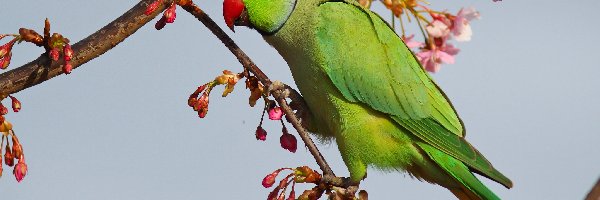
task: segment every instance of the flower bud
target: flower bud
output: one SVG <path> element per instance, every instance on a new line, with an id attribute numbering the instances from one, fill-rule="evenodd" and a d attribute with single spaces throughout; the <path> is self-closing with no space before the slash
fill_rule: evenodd
<path id="1" fill-rule="evenodd" d="M 173 23 L 175 21 L 176 15 L 176 4 L 174 3 L 172 3 L 170 7 L 166 9 L 163 15 L 165 17 L 166 21 L 166 23 Z"/>
<path id="2" fill-rule="evenodd" d="M 267 136 L 267 134 L 266 130 L 265 130 L 260 126 L 258 126 L 256 131 L 255 134 L 257 140 L 260 140 L 265 141 Z"/>
<path id="3" fill-rule="evenodd" d="M 0 115 L 4 115 L 8 114 L 8 110 L 1 102 L 0 104 Z"/>
<path id="4" fill-rule="evenodd" d="M 284 129 L 283 134 L 280 138 L 280 141 L 281 147 L 293 153 L 295 153 L 297 149 L 297 140 L 294 135 L 289 134 L 285 128 L 284 126 L 283 131 Z"/>
<path id="5" fill-rule="evenodd" d="M 39 34 L 33 30 L 28 29 L 24 28 L 20 28 L 19 30 L 19 34 L 24 41 L 33 43 L 39 46 L 43 45 L 43 37 Z"/>
<path id="6" fill-rule="evenodd" d="M 11 59 L 12 55 L 12 52 L 8 52 L 8 54 L 2 58 L 0 60 L 0 69 L 6 69 L 10 64 Z"/>
<path id="7" fill-rule="evenodd" d="M 155 27 L 155 29 L 160 30 L 165 27 L 166 23 L 166 19 L 164 15 L 156 22 Z"/>
<path id="8" fill-rule="evenodd" d="M 27 166 L 25 162 L 24 156 L 21 156 L 16 166 L 14 167 L 13 172 L 13 173 L 15 177 L 18 182 L 21 182 L 26 175 L 28 170 L 27 171 Z"/>
<path id="9" fill-rule="evenodd" d="M 62 69 L 65 74 L 70 74 L 73 68 L 71 63 L 67 61 L 66 62 Z"/>
<path id="10" fill-rule="evenodd" d="M 70 44 L 66 44 L 63 49 L 64 59 L 65 61 L 69 61 L 71 60 L 73 55 L 73 51 Z"/>
<path id="11" fill-rule="evenodd" d="M 148 6 L 144 14 L 147 15 L 149 15 L 153 13 L 158 7 L 162 2 L 162 0 L 157 0 L 155 1 L 149 5 Z"/>
<path id="12" fill-rule="evenodd" d="M 58 48 L 52 48 L 49 53 L 49 57 L 54 61 L 58 61 L 59 57 L 59 53 L 60 55 Z"/>
<path id="13" fill-rule="evenodd" d="M 277 106 L 276 106 L 268 110 L 269 119 L 274 120 L 281 120 L 282 116 L 283 116 L 283 112 L 281 108 Z"/>
<path id="14" fill-rule="evenodd" d="M 12 96 L 8 96 L 11 98 L 12 104 L 12 108 L 14 112 L 19 112 L 21 108 L 21 102 L 19 100 Z"/>
<path id="15" fill-rule="evenodd" d="M 268 188 L 273 186 L 275 182 L 276 178 L 277 174 L 278 176 L 279 171 L 276 171 L 276 172 L 269 174 L 265 177 L 264 178 L 262 182 L 263 187 Z"/>
<path id="16" fill-rule="evenodd" d="M 286 199 L 289 200 L 295 200 L 295 192 L 292 187 L 292 190 L 289 195 L 291 195 Z"/>
<path id="17" fill-rule="evenodd" d="M 14 156 L 11 151 L 9 146 L 7 143 L 5 153 L 5 161 L 6 165 L 11 166 L 11 168 L 14 164 Z"/>

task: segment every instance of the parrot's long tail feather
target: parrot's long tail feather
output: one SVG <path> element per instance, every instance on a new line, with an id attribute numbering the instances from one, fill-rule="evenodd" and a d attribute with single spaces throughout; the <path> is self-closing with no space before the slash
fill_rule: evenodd
<path id="1" fill-rule="evenodd" d="M 425 144 L 418 144 L 438 166 L 439 165 L 444 171 L 454 179 L 459 187 L 448 188 L 451 192 L 461 200 L 478 200 L 482 199 L 487 200 L 497 200 L 501 199 L 497 196 L 475 177 L 468 167 L 460 161 L 429 145 Z"/>

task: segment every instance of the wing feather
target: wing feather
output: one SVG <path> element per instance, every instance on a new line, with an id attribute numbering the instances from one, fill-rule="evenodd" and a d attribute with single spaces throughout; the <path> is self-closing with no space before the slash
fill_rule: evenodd
<path id="1" fill-rule="evenodd" d="M 391 118 L 400 125 L 428 144 L 463 162 L 475 171 L 508 187 L 512 186 L 511 181 L 499 172 L 474 148 L 464 138 L 464 129 L 460 120 L 454 109 L 446 97 L 420 65 L 412 53 L 393 31 L 379 16 L 363 8 L 355 2 L 334 1 L 321 4 L 318 9 L 320 19 L 317 28 L 317 43 L 323 56 L 322 67 L 333 83 L 348 101 L 366 104 L 378 111 L 389 114 Z"/>

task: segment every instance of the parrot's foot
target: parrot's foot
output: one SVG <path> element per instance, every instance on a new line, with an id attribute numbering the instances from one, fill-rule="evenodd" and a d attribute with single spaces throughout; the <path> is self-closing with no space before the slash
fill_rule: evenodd
<path id="1" fill-rule="evenodd" d="M 280 81 L 273 81 L 271 85 L 269 86 L 268 91 L 272 94 L 273 94 L 275 98 L 288 98 L 290 93 L 285 84 Z"/>
<path id="2" fill-rule="evenodd" d="M 316 128 L 313 126 L 312 119 L 312 114 L 309 109 L 304 99 L 300 93 L 294 89 L 287 85 L 279 81 L 275 81 L 269 86 L 268 91 L 276 97 L 287 98 L 291 99 L 291 102 L 289 104 L 290 108 L 295 111 L 296 118 L 300 121 L 301 125 L 310 132 L 316 132 Z"/>

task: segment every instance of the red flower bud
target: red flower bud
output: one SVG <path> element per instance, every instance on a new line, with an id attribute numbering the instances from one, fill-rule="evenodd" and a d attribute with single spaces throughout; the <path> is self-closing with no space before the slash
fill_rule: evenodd
<path id="1" fill-rule="evenodd" d="M 0 69 L 6 69 L 10 64 L 11 59 L 12 55 L 12 52 L 8 52 L 8 53 L 5 57 L 1 58 L 0 59 Z"/>
<path id="2" fill-rule="evenodd" d="M 8 114 L 8 110 L 1 102 L 0 104 L 0 115 L 4 115 Z"/>
<path id="3" fill-rule="evenodd" d="M 71 63 L 67 61 L 63 67 L 62 69 L 65 74 L 70 74 L 73 68 Z"/>
<path id="4" fill-rule="evenodd" d="M 21 156 L 16 166 L 14 167 L 13 172 L 13 173 L 15 177 L 18 182 L 21 182 L 26 175 L 28 170 L 27 169 L 27 165 L 26 165 L 24 156 Z"/>
<path id="5" fill-rule="evenodd" d="M 172 3 L 170 7 L 166 9 L 163 15 L 166 19 L 166 23 L 173 23 L 175 21 L 176 15 L 176 4 L 174 3 Z"/>
<path id="6" fill-rule="evenodd" d="M 7 143 L 5 153 L 5 161 L 6 165 L 11 166 L 11 168 L 14 164 L 14 156 L 11 151 L 9 146 Z"/>
<path id="7" fill-rule="evenodd" d="M 164 15 L 156 22 L 155 27 L 155 29 L 160 30 L 165 27 L 166 23 L 166 19 Z"/>
<path id="8" fill-rule="evenodd" d="M 195 108 L 194 109 L 198 111 L 198 114 L 200 118 L 204 118 L 206 115 L 208 111 L 208 107 L 209 101 L 208 94 L 206 93 L 204 93 L 198 100 Z"/>
<path id="9" fill-rule="evenodd" d="M 12 48 L 14 45 L 16 41 L 16 38 L 1 46 L 0 47 L 0 59 L 4 58 L 5 56 L 10 55 Z"/>
<path id="10" fill-rule="evenodd" d="M 280 188 L 281 187 L 275 187 L 273 191 L 269 193 L 268 198 L 267 196 L 267 200 L 276 200 L 276 198 L 279 192 Z"/>
<path id="11" fill-rule="evenodd" d="M 69 61 L 71 60 L 73 55 L 73 51 L 70 44 L 66 44 L 63 50 L 64 58 L 65 61 Z"/>
<path id="12" fill-rule="evenodd" d="M 277 106 L 276 106 L 268 110 L 269 119 L 274 120 L 281 120 L 282 116 L 283 116 L 283 112 L 281 108 Z"/>
<path id="13" fill-rule="evenodd" d="M 12 108 L 14 112 L 19 112 L 21 108 L 21 102 L 19 100 L 12 96 L 8 96 L 11 98 L 12 104 Z"/>
<path id="14" fill-rule="evenodd" d="M 279 171 L 276 171 L 276 172 L 269 174 L 265 177 L 264 178 L 262 182 L 263 187 L 268 188 L 273 186 L 275 182 L 276 178 L 277 174 L 278 176 Z"/>
<path id="15" fill-rule="evenodd" d="M 265 130 L 260 126 L 258 126 L 256 131 L 255 134 L 257 140 L 260 140 L 265 141 L 266 139 L 267 134 L 266 130 Z"/>
<path id="16" fill-rule="evenodd" d="M 281 147 L 293 153 L 295 153 L 297 149 L 297 140 L 294 135 L 289 134 L 285 128 L 284 126 L 283 130 L 283 134 L 280 138 L 280 141 Z"/>
<path id="17" fill-rule="evenodd" d="M 153 13 L 158 7 L 162 2 L 162 0 L 157 0 L 155 1 L 149 5 L 148 6 L 144 14 L 147 15 L 149 15 Z"/>
<path id="18" fill-rule="evenodd" d="M 56 48 L 52 48 L 54 49 L 51 49 L 49 53 L 49 57 L 54 61 L 58 61 L 59 57 L 59 53 L 60 54 L 58 49 Z"/>
<path id="19" fill-rule="evenodd" d="M 291 190 L 290 195 L 287 200 L 295 200 L 295 192 L 292 187 L 292 192 Z"/>
<path id="20" fill-rule="evenodd" d="M 2 115 L 0 115 L 0 127 L 3 128 L 4 128 L 3 125 L 5 124 L 3 124 L 5 120 L 5 117 Z"/>

